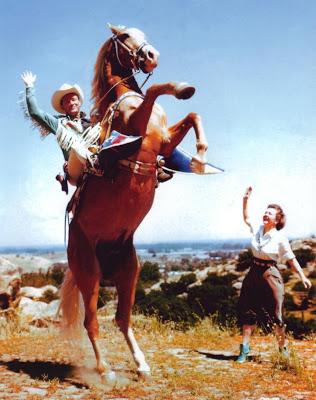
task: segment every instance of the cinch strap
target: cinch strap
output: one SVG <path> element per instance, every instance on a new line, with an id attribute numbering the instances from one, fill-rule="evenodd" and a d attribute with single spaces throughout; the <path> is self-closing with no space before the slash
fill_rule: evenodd
<path id="1" fill-rule="evenodd" d="M 156 175 L 157 171 L 157 164 L 155 163 L 146 163 L 138 161 L 135 161 L 127 159 L 122 159 L 124 160 L 119 160 L 118 163 L 120 167 L 129 169 L 130 171 L 134 173 L 148 176 L 152 176 Z"/>

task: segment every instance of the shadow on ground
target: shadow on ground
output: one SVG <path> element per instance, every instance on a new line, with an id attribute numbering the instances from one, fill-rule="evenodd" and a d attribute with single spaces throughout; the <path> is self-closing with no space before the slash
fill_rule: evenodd
<path id="1" fill-rule="evenodd" d="M 236 361 L 238 356 L 234 354 L 226 352 L 211 351 L 205 350 L 196 350 L 196 352 L 202 355 L 206 356 L 206 358 L 209 358 L 217 360 L 226 361 Z M 247 361 L 257 361 L 258 359 L 258 357 L 250 355 L 247 357 Z"/>
<path id="2" fill-rule="evenodd" d="M 69 364 L 59 363 L 55 362 L 35 361 L 21 361 L 18 359 L 14 359 L 9 361 L 0 361 L 0 365 L 5 366 L 9 370 L 16 373 L 24 373 L 28 375 L 33 379 L 36 379 L 45 381 L 54 379 L 58 379 L 59 381 L 64 382 L 70 383 L 75 386 L 79 388 L 88 388 L 88 386 L 84 384 L 80 383 L 76 381 L 76 374 L 77 368 Z"/>

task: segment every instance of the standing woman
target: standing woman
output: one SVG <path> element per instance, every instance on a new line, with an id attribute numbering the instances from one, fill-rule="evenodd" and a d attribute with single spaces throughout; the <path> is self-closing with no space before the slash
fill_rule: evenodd
<path id="1" fill-rule="evenodd" d="M 266 327 L 270 329 L 274 327 L 280 351 L 284 356 L 288 355 L 287 349 L 285 343 L 285 327 L 282 316 L 282 312 L 284 297 L 284 286 L 282 277 L 277 267 L 277 262 L 279 261 L 288 263 L 293 270 L 297 272 L 305 288 L 308 289 L 311 287 L 311 282 L 305 275 L 296 258 L 291 248 L 288 240 L 280 231 L 285 225 L 285 215 L 281 207 L 276 204 L 269 204 L 263 216 L 262 224 L 256 232 L 248 216 L 248 200 L 252 192 L 252 188 L 248 187 L 243 198 L 243 217 L 244 221 L 249 227 L 252 235 L 251 248 L 253 255 L 252 265 L 243 282 L 238 305 L 238 314 L 242 329 L 243 338 L 240 347 L 240 353 L 237 359 L 238 364 L 245 362 L 249 352 L 249 343 L 251 334 L 256 324 L 260 321 Z"/>

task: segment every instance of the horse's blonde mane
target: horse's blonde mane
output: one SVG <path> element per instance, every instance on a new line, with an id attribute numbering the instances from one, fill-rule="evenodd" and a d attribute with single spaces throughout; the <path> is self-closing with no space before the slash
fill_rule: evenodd
<path id="1" fill-rule="evenodd" d="M 92 82 L 92 90 L 91 99 L 93 103 L 91 114 L 97 117 L 106 108 L 103 100 L 108 100 L 102 98 L 108 89 L 108 84 L 107 75 L 105 67 L 108 62 L 109 53 L 112 46 L 112 41 L 110 37 L 103 45 L 99 51 L 94 68 L 94 76 Z"/>

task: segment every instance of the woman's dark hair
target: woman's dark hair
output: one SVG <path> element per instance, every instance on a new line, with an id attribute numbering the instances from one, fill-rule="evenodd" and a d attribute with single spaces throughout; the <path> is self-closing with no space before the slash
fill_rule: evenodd
<path id="1" fill-rule="evenodd" d="M 284 213 L 282 208 L 277 204 L 270 204 L 266 207 L 268 208 L 272 208 L 276 210 L 277 211 L 276 216 L 276 229 L 278 230 L 282 230 L 280 229 L 284 228 L 286 221 L 286 217 Z"/>

